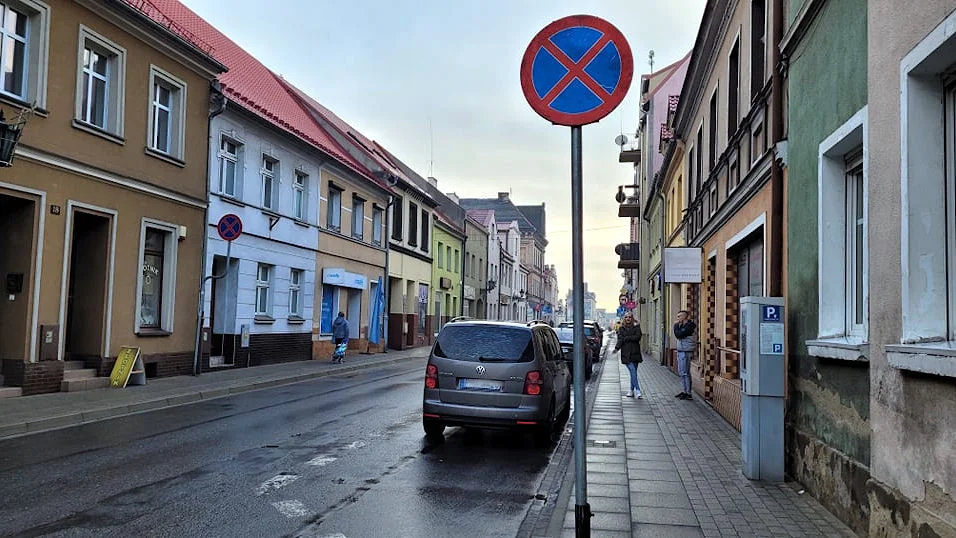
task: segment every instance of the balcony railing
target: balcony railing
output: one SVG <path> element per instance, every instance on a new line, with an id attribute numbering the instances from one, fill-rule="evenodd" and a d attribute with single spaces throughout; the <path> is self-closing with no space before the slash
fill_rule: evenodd
<path id="1" fill-rule="evenodd" d="M 620 257 L 618 268 L 625 269 L 635 269 L 639 268 L 640 253 L 639 252 L 639 243 L 623 243 L 616 246 L 615 251 Z"/>
<path id="2" fill-rule="evenodd" d="M 619 205 L 619 217 L 641 217 L 641 206 L 638 198 L 634 196 L 630 196 L 624 202 Z"/>

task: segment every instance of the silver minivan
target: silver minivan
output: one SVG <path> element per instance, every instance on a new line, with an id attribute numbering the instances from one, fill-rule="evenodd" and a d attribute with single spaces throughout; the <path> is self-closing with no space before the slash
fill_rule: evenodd
<path id="1" fill-rule="evenodd" d="M 455 425 L 485 428 L 507 428 L 532 432 L 542 445 L 554 441 L 560 425 L 566 421 L 570 412 L 571 374 L 554 331 L 548 326 L 486 321 L 461 321 L 443 326 L 432 350 L 426 367 L 423 400 L 423 424 L 426 435 L 431 438 L 441 438 L 445 427 Z"/>

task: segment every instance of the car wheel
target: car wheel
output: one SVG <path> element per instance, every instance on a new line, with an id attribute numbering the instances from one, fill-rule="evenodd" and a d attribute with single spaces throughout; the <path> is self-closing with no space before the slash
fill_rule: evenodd
<path id="1" fill-rule="evenodd" d="M 445 425 L 439 421 L 432 419 L 424 419 L 423 424 L 424 430 L 427 437 L 432 440 L 443 440 L 444 438 L 443 434 L 445 427 Z"/>
<path id="2" fill-rule="evenodd" d="M 556 437 L 555 434 L 556 426 L 555 403 L 552 397 L 546 422 L 538 426 L 534 434 L 536 444 L 542 447 L 550 446 L 554 441 Z"/>

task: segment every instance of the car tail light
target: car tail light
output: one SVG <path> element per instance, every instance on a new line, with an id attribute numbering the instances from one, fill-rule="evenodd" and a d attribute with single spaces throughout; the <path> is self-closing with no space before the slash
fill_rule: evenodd
<path id="1" fill-rule="evenodd" d="M 524 393 L 530 395 L 541 395 L 541 388 L 544 382 L 540 371 L 531 371 L 526 374 L 524 389 Z"/>
<path id="2" fill-rule="evenodd" d="M 437 367 L 433 364 L 428 364 L 426 368 L 425 385 L 426 389 L 436 389 L 438 385 L 438 372 Z"/>

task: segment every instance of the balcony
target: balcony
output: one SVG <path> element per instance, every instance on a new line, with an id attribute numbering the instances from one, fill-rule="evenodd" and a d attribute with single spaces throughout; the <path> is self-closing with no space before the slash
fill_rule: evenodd
<path id="1" fill-rule="evenodd" d="M 640 256 L 639 251 L 639 243 L 623 243 L 615 246 L 615 251 L 620 257 L 618 268 L 623 269 L 638 269 Z"/>
<path id="2" fill-rule="evenodd" d="M 641 159 L 641 147 L 633 147 L 635 148 L 622 149 L 619 154 L 619 163 L 640 163 Z"/>
<path id="3" fill-rule="evenodd" d="M 641 216 L 641 208 L 639 200 L 637 197 L 632 196 L 627 198 L 624 202 L 619 205 L 619 210 L 618 217 L 626 217 L 637 218 Z"/>

